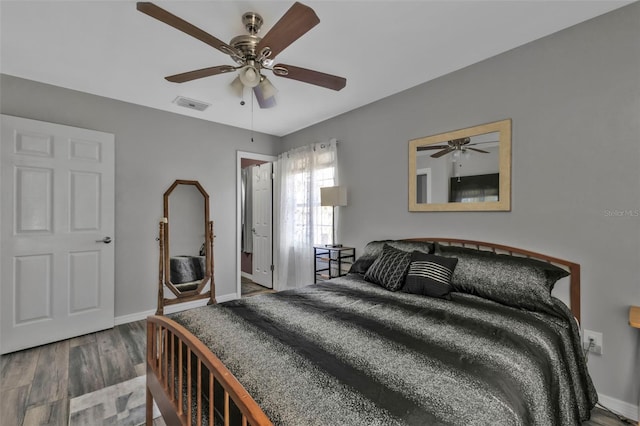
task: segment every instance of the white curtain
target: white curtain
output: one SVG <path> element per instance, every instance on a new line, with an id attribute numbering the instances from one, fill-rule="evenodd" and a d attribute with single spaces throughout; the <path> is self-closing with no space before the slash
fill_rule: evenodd
<path id="1" fill-rule="evenodd" d="M 337 185 L 337 143 L 334 139 L 330 142 L 320 143 L 298 148 L 280 155 L 275 164 L 276 175 L 275 194 L 279 207 L 275 209 L 279 229 L 276 235 L 274 247 L 277 251 L 276 264 L 275 289 L 279 291 L 299 287 L 313 283 L 314 268 L 313 245 L 331 243 L 331 207 L 320 207 L 320 187 Z"/>

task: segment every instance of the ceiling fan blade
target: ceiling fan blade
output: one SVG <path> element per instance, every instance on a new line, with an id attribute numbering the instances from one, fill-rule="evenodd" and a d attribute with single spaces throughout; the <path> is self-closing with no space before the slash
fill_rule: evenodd
<path id="1" fill-rule="evenodd" d="M 137 2 L 137 10 L 171 26 L 193 37 L 215 48 L 226 54 L 236 57 L 242 57 L 241 53 L 232 47 L 206 32 L 197 27 L 150 2 Z"/>
<path id="2" fill-rule="evenodd" d="M 490 153 L 487 151 L 481 150 L 476 148 L 470 147 L 465 148 L 471 150 L 482 153 Z"/>
<path id="3" fill-rule="evenodd" d="M 438 149 L 442 149 L 449 148 L 449 146 L 447 145 L 429 145 L 425 146 L 419 146 L 417 147 L 417 151 L 431 150 Z"/>
<path id="4" fill-rule="evenodd" d="M 457 149 L 449 147 L 445 149 L 443 149 L 443 150 L 431 155 L 432 158 L 439 158 L 447 154 L 456 150 Z"/>
<path id="5" fill-rule="evenodd" d="M 265 35 L 258 44 L 256 50 L 258 54 L 262 53 L 264 48 L 268 48 L 271 53 L 267 57 L 273 59 L 288 46 L 307 32 L 320 22 L 319 18 L 311 8 L 298 2 L 296 2 Z"/>
<path id="6" fill-rule="evenodd" d="M 346 86 L 346 80 L 345 78 L 316 71 L 307 69 L 284 64 L 278 64 L 273 67 L 274 75 L 299 81 L 319 86 L 338 91 Z"/>
<path id="7" fill-rule="evenodd" d="M 217 66 L 205 68 L 188 72 L 173 75 L 165 77 L 165 79 L 171 82 L 177 83 L 181 83 L 197 79 L 220 74 L 235 71 L 235 67 L 227 65 L 220 65 L 222 66 Z"/>

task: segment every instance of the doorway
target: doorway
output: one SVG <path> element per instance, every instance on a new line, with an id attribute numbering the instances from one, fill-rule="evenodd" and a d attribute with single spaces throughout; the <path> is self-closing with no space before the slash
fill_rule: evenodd
<path id="1" fill-rule="evenodd" d="M 277 160 L 275 156 L 237 151 L 237 239 L 237 280 L 236 293 L 238 299 L 244 294 L 255 294 L 273 289 L 273 176 L 273 162 Z"/>

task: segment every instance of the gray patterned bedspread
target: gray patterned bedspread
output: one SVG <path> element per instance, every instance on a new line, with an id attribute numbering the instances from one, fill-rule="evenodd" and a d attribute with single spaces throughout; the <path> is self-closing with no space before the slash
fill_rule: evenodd
<path id="1" fill-rule="evenodd" d="M 179 284 L 201 280 L 203 279 L 206 271 L 205 260 L 205 256 L 175 256 L 170 258 L 170 279 L 173 284 Z"/>
<path id="2" fill-rule="evenodd" d="M 577 327 L 568 309 L 558 301 L 558 316 L 520 310 L 467 294 L 454 293 L 451 301 L 385 290 L 354 275 L 290 291 L 253 297 L 187 311 L 171 316 L 200 339 L 218 356 L 245 387 L 276 425 L 577 425 L 587 417 L 597 398 L 581 353 Z"/>

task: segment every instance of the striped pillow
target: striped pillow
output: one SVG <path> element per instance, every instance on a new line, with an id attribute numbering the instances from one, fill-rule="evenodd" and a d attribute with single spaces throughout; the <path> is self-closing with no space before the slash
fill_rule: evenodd
<path id="1" fill-rule="evenodd" d="M 411 261 L 403 290 L 403 292 L 447 299 L 450 299 L 449 293 L 451 292 L 451 277 L 458 261 L 458 258 L 444 257 L 414 251 L 411 257 Z"/>

